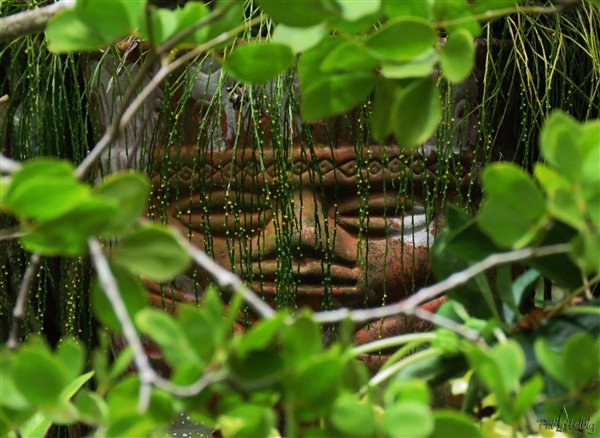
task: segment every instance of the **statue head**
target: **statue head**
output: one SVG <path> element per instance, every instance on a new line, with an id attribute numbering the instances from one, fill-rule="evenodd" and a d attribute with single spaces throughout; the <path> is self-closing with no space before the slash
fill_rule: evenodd
<path id="1" fill-rule="evenodd" d="M 476 74 L 462 84 L 454 87 L 439 81 L 445 110 L 437 133 L 416 150 L 407 150 L 392 141 L 377 143 L 369 137 L 369 102 L 345 115 L 314 123 L 301 123 L 296 79 L 292 74 L 260 87 L 244 87 L 227 78 L 209 57 L 192 65 L 170 82 L 156 95 L 154 111 L 146 109 L 149 122 L 137 124 L 146 130 L 147 145 L 132 156 L 152 177 L 152 200 L 148 212 L 149 218 L 174 226 L 226 268 L 236 273 L 259 295 L 276 307 L 309 307 L 316 310 L 344 307 L 375 307 L 401 300 L 433 280 L 429 268 L 429 250 L 440 227 L 444 225 L 443 206 L 452 201 L 468 209 L 477 203 L 479 164 L 489 156 L 490 145 L 479 135 L 480 115 L 477 109 L 481 83 Z M 150 286 L 153 303 L 172 310 L 180 302 L 198 302 L 210 276 L 200 270 L 192 270 L 169 284 Z M 363 340 L 394 333 L 426 329 L 426 324 L 401 317 L 364 329 L 358 337 Z M 436 310 L 442 300 L 427 304 L 430 310 Z"/>

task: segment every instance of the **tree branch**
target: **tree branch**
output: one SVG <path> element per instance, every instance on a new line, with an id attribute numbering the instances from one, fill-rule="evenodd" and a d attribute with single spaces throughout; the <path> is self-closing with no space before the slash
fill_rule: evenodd
<path id="1" fill-rule="evenodd" d="M 148 358 L 144 351 L 143 347 L 133 323 L 129 316 L 124 302 L 119 291 L 116 281 L 111 271 L 107 260 L 103 252 L 99 242 L 95 239 L 91 239 L 88 243 L 91 257 L 103 291 L 110 302 L 123 331 L 123 335 L 127 343 L 131 346 L 134 357 L 134 361 L 140 377 L 140 395 L 138 403 L 138 411 L 145 412 L 148 406 L 150 399 L 151 384 L 156 380 L 157 376 L 156 372 L 152 368 Z"/>
<path id="2" fill-rule="evenodd" d="M 25 302 L 41 263 L 41 256 L 35 252 L 30 258 L 30 262 L 24 274 L 18 293 L 16 303 L 13 309 L 13 318 L 11 330 L 7 344 L 9 349 L 13 350 L 18 349 L 20 328 L 25 316 Z"/>
<path id="3" fill-rule="evenodd" d="M 74 7 L 75 1 L 64 1 L 64 0 L 46 6 L 14 14 L 6 17 L 0 18 L 0 42 L 5 41 L 12 40 L 16 38 L 40 32 L 44 30 L 49 20 L 58 12 L 62 10 Z"/>
<path id="4" fill-rule="evenodd" d="M 477 275 L 495 266 L 503 264 L 526 260 L 533 257 L 540 257 L 565 253 L 570 250 L 570 244 L 560 244 L 539 248 L 527 248 L 506 253 L 494 254 L 463 271 L 455 273 L 445 280 L 431 286 L 423 288 L 407 299 L 394 304 L 372 309 L 351 310 L 346 308 L 330 311 L 318 312 L 313 315 L 316 322 L 323 323 L 334 323 L 349 318 L 356 322 L 365 322 L 399 314 L 414 315 L 422 312 L 416 311 L 419 306 L 440 296 L 452 289 L 465 283 Z"/>

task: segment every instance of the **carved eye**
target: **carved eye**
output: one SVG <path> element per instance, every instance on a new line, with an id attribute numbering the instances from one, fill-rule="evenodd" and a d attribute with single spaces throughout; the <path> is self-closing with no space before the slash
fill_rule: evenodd
<path id="1" fill-rule="evenodd" d="M 195 194 L 190 199 L 180 201 L 178 205 L 180 212 L 178 219 L 182 224 L 187 226 L 194 230 L 204 234 L 209 232 L 213 235 L 218 235 L 242 238 L 255 234 L 262 230 L 272 216 L 271 205 L 262 195 L 254 192 L 215 191 L 208 194 Z"/>
<path id="2" fill-rule="evenodd" d="M 425 209 L 418 203 L 406 198 L 389 193 L 377 193 L 368 195 L 366 200 L 359 201 L 355 198 L 345 200 L 339 203 L 335 212 L 337 223 L 355 234 L 366 233 L 369 238 L 384 238 L 397 235 L 406 235 L 425 225 Z"/>

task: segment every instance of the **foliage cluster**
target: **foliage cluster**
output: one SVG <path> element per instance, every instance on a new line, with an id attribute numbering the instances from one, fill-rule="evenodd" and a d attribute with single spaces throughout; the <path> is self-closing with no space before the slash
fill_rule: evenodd
<path id="1" fill-rule="evenodd" d="M 483 170 L 484 203 L 475 219 L 454 208 L 447 210 L 448 225 L 432 247 L 432 265 L 440 290 L 450 296 L 435 321 L 442 327 L 430 333 L 403 335 L 355 347 L 351 341 L 355 321 L 379 319 L 381 313 L 326 312 L 267 310 L 255 305 L 262 319 L 244 334 L 231 329 L 244 300 L 252 302 L 245 288 L 215 271 L 215 284 L 236 289 L 226 307 L 217 289 L 208 289 L 199 307 L 183 307 L 176 316 L 148 307 L 142 279 L 167 281 L 187 268 L 191 260 L 206 268 L 205 260 L 169 227 L 139 221 L 150 189 L 146 177 L 132 172 L 113 174 L 93 186 L 81 181 L 91 164 L 116 136 L 129 111 L 149 95 L 145 87 L 119 114 L 95 150 L 76 169 L 70 162 L 42 157 L 18 164 L 3 158 L 0 204 L 2 211 L 18 219 L 21 245 L 40 256 L 74 256 L 90 254 L 99 277 L 92 289 L 93 310 L 100 322 L 113 332 L 121 333 L 130 344 L 110 365 L 105 354 L 88 352 L 79 341 L 65 337 L 53 352 L 42 337 L 32 336 L 19 348 L 13 320 L 13 337 L 2 347 L 0 427 L 3 435 L 37 436 L 54 424 L 87 423 L 95 436 L 154 436 L 164 434 L 180 412 L 226 436 L 473 436 L 526 434 L 539 429 L 538 418 L 554 418 L 561 409 L 600 427 L 600 354 L 598 301 L 592 294 L 600 272 L 600 121 L 579 122 L 559 111 L 547 118 L 539 142 L 542 163 L 536 164 L 533 176 L 515 165 L 500 162 Z M 438 67 L 449 82 L 462 82 L 473 70 L 474 39 L 481 31 L 480 21 L 519 12 L 556 13 L 556 7 L 520 6 L 511 1 L 354 2 L 321 0 L 308 9 L 299 2 L 261 1 L 261 15 L 244 16 L 244 2 L 225 2 L 212 8 L 193 1 L 176 10 L 150 7 L 143 2 L 114 1 L 110 9 L 101 2 L 88 0 L 53 17 L 46 31 L 50 50 L 61 52 L 96 50 L 136 30 L 152 47 L 148 63 L 161 59 L 164 70 L 180 66 L 190 53 L 213 50 L 229 73 L 243 82 L 262 83 L 292 67 L 297 55 L 303 120 L 314 120 L 346 112 L 373 94 L 372 134 L 382 142 L 392 135 L 401 146 L 416 147 L 435 131 L 441 111 L 433 70 Z M 454 379 L 466 384 L 461 410 L 433 407 L 430 386 Z M 268 18 L 277 23 L 271 40 L 231 45 L 237 33 Z M 143 335 L 155 343 L 173 371 L 168 379 L 152 371 L 138 338 Z M 394 347 L 395 353 L 379 372 L 370 377 L 357 356 Z M 548 282 L 561 297 L 543 311 L 528 305 Z M 323 342 L 323 322 L 338 323 L 338 340 L 327 346 Z M 486 406 L 494 406 L 494 414 L 480 421 Z M 569 431 L 574 434 L 588 432 L 582 425 Z M 417 305 L 399 311 L 416 315 Z M 139 374 L 125 373 L 132 362 Z M 30 286 L 24 277 L 22 299 Z M 571 306 L 582 297 L 587 301 L 581 306 Z"/>

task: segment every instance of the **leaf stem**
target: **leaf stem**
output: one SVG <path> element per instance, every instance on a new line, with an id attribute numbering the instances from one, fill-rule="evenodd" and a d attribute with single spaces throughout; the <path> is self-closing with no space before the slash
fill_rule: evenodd
<path id="1" fill-rule="evenodd" d="M 479 274 L 495 266 L 529 259 L 533 257 L 541 257 L 565 253 L 570 250 L 570 244 L 558 244 L 539 248 L 527 248 L 509 252 L 493 254 L 472 266 L 462 271 L 453 274 L 445 280 L 428 287 L 423 288 L 407 299 L 394 304 L 384 306 L 373 309 L 367 309 L 351 310 L 347 308 L 342 308 L 337 310 L 318 312 L 314 314 L 315 321 L 322 323 L 333 323 L 349 318 L 355 322 L 365 322 L 399 314 L 414 315 L 423 313 L 416 310 L 419 306 L 440 296 L 452 289 L 465 283 Z"/>

